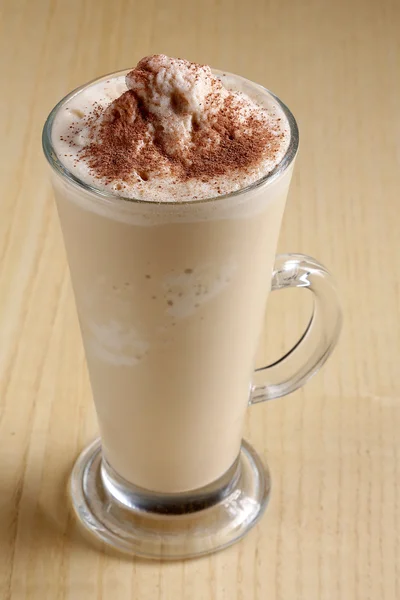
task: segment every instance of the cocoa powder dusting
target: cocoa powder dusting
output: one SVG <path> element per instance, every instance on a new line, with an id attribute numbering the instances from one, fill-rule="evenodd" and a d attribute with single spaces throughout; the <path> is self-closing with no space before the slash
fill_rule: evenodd
<path id="1" fill-rule="evenodd" d="M 95 175 L 108 183 L 118 180 L 128 183 L 148 180 L 154 175 L 160 175 L 167 164 L 169 176 L 180 182 L 193 178 L 206 182 L 217 176 L 234 176 L 255 167 L 265 157 L 273 158 L 280 146 L 280 137 L 267 120 L 253 111 L 240 111 L 240 102 L 232 93 L 228 94 L 222 104 L 218 96 L 218 89 L 212 91 L 205 100 L 209 116 L 201 121 L 193 113 L 190 132 L 190 139 L 181 146 L 171 149 L 174 141 L 171 135 L 152 112 L 148 111 L 143 101 L 135 91 L 130 89 L 105 109 L 94 106 L 92 112 L 86 120 L 86 125 L 89 129 L 91 142 L 80 151 L 79 159 L 84 160 Z M 188 102 L 182 93 L 171 94 L 170 107 L 175 114 L 190 117 Z M 148 64 L 141 61 L 134 72 L 136 80 L 147 90 L 149 73 Z M 217 105 L 217 110 L 208 110 Z"/>

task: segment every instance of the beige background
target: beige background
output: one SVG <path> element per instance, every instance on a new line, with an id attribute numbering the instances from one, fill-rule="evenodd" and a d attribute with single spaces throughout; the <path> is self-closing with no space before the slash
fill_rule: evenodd
<path id="1" fill-rule="evenodd" d="M 185 599 L 199 600 L 391 600 L 400 599 L 400 386 L 397 375 L 400 345 L 399 296 L 399 180 L 400 4 L 395 0 L 295 0 L 291 1 L 263 0 L 137 0 L 6 0 L 1 3 L 0 66 L 1 85 L 0 340 L 0 599 L 5 600 Z M 301 128 L 301 151 L 282 231 L 279 249 L 310 253 L 328 265 L 336 276 L 342 293 L 345 326 L 339 347 L 325 369 L 303 390 L 288 398 L 249 410 L 247 436 L 270 465 L 273 475 L 273 496 L 264 519 L 243 542 L 215 556 L 185 563 L 161 564 L 109 555 L 86 542 L 77 529 L 65 496 L 66 481 L 76 454 L 97 431 L 62 240 L 40 147 L 41 125 L 56 101 L 75 86 L 105 72 L 133 65 L 144 55 L 161 51 L 236 72 L 270 87 L 293 109 Z M 307 310 L 303 292 L 273 294 L 268 321 L 276 341 L 265 353 L 277 355 L 299 332 Z"/>

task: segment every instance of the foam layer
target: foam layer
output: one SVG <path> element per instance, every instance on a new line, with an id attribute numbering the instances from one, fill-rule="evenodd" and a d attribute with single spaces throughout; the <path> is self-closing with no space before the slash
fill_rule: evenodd
<path id="1" fill-rule="evenodd" d="M 68 170 L 85 183 L 123 197 L 151 200 L 156 202 L 192 200 L 217 196 L 243 188 L 267 174 L 282 160 L 290 141 L 289 125 L 283 112 L 270 96 L 268 103 L 256 93 L 251 97 L 239 89 L 241 79 L 226 75 L 214 76 L 208 67 L 159 55 L 144 59 L 126 77 L 118 76 L 95 83 L 75 95 L 59 111 L 54 121 L 52 137 L 56 153 Z"/>

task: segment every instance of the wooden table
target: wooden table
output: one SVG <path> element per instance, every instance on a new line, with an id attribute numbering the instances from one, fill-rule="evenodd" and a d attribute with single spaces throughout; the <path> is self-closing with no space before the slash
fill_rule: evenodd
<path id="1" fill-rule="evenodd" d="M 4 0 L 1 9 L 0 65 L 1 71 L 0 366 L 0 600 L 154 600 L 398 600 L 400 596 L 400 386 L 398 372 L 400 344 L 399 297 L 400 292 L 399 141 L 400 136 L 399 3 L 394 0 L 297 0 L 290 2 L 251 0 L 149 0 L 145 2 L 122 0 Z M 273 476 L 273 496 L 262 522 L 240 543 L 219 554 L 198 560 L 165 564 L 114 555 L 92 545 L 79 533 L 66 496 L 66 480 L 79 450 L 96 434 L 96 423 L 61 235 L 40 144 L 41 127 L 51 107 L 70 89 L 102 73 L 135 64 L 144 55 L 159 52 L 184 57 L 238 73 L 268 86 L 286 101 L 298 118 L 303 139 L 280 241 L 280 250 L 310 253 L 328 265 L 336 275 L 341 292 L 346 323 L 338 349 L 326 367 L 308 386 L 291 397 L 249 410 L 246 435 L 269 463 Z M 263 348 L 261 354 L 278 355 L 299 334 L 308 309 L 299 291 L 272 297 L 268 320 L 275 333 L 275 348 Z"/>

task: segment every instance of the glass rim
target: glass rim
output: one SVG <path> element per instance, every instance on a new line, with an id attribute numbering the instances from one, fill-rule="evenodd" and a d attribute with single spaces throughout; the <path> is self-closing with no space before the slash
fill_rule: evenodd
<path id="1" fill-rule="evenodd" d="M 108 78 L 123 76 L 132 69 L 124 69 L 100 76 L 74 89 L 60 100 L 49 113 L 44 125 L 42 135 L 42 146 L 44 154 L 49 164 L 56 174 L 65 179 L 74 186 L 94 195 L 100 200 L 119 201 L 135 204 L 166 206 L 198 205 L 219 201 L 247 193 L 265 185 L 269 185 L 283 174 L 292 163 L 296 156 L 299 144 L 299 132 L 297 123 L 294 116 L 287 106 L 272 92 L 263 86 L 241 76 L 225 71 L 211 69 L 214 74 L 222 76 L 231 76 L 255 87 L 261 92 L 270 96 L 279 106 L 283 112 L 289 124 L 290 138 L 288 147 L 280 162 L 270 171 L 255 181 L 244 187 L 225 194 L 198 199 L 158 201 L 121 196 L 108 191 L 97 188 L 83 181 L 72 173 L 58 158 L 52 143 L 52 129 L 55 118 L 59 110 L 75 96 L 92 85 Z"/>

